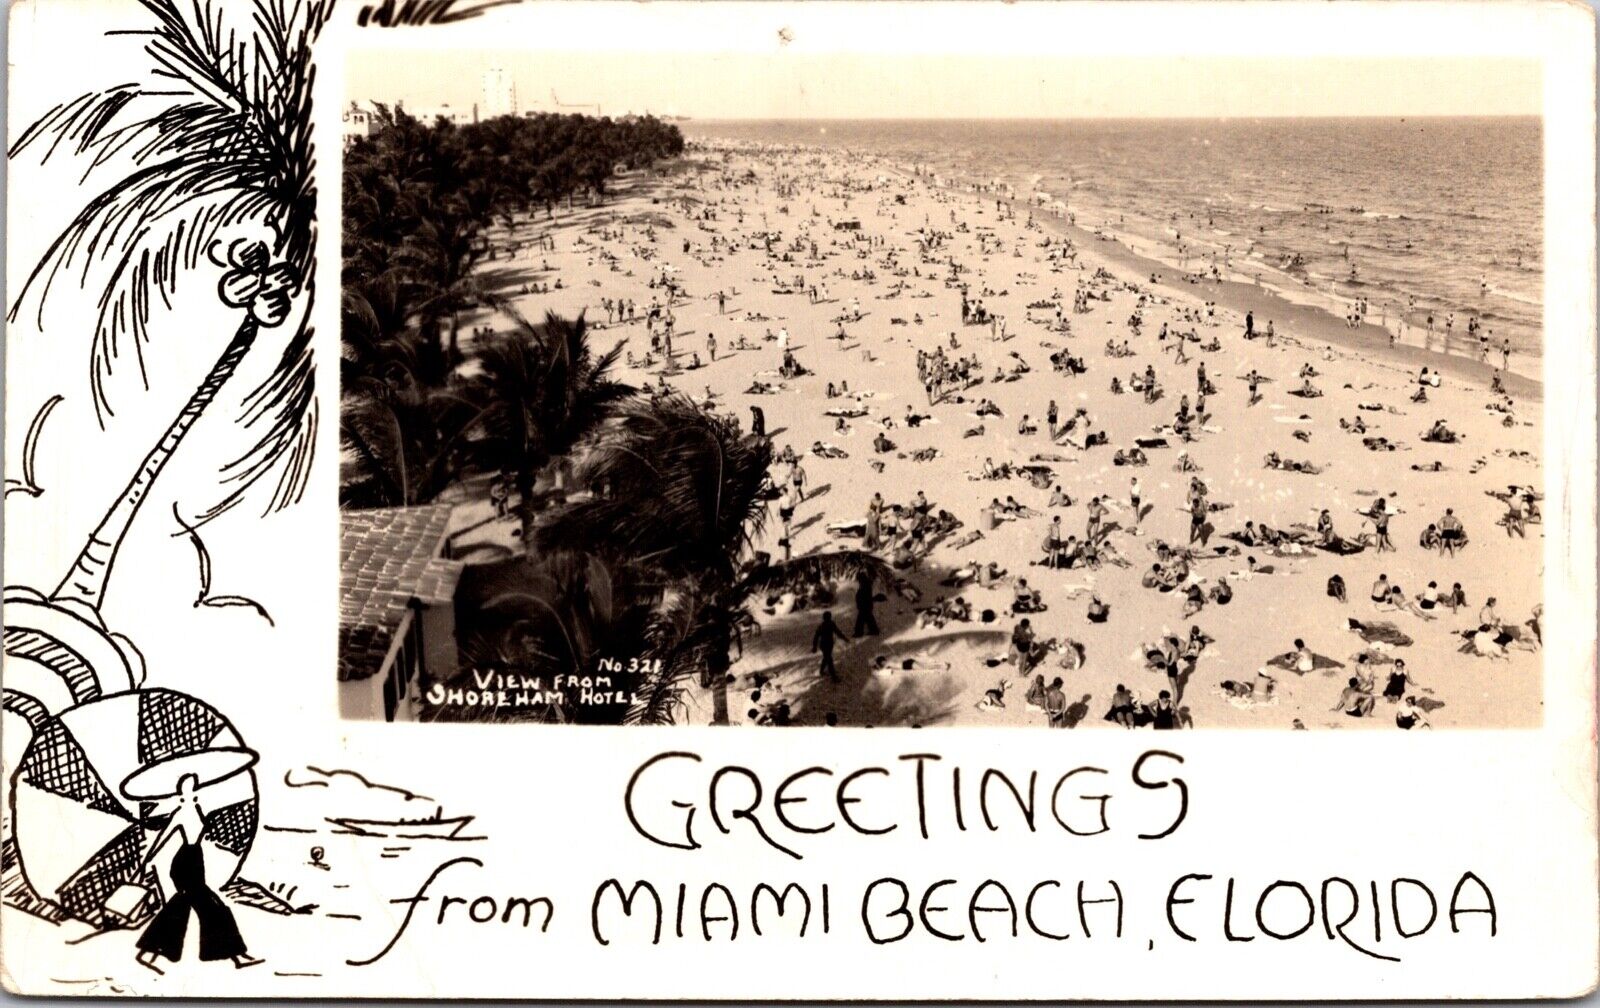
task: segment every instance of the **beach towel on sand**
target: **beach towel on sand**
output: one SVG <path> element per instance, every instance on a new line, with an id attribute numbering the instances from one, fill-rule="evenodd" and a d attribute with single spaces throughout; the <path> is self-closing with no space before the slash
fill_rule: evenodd
<path id="1" fill-rule="evenodd" d="M 1376 621 L 1364 622 L 1350 617 L 1348 621 L 1349 628 L 1369 643 L 1381 642 L 1394 646 L 1410 646 L 1414 640 L 1396 627 L 1393 623 L 1386 621 Z"/>
<path id="2" fill-rule="evenodd" d="M 1275 656 L 1264 663 L 1269 666 L 1289 671 L 1295 671 L 1296 657 L 1292 652 Z M 1313 671 L 1320 671 L 1343 668 L 1344 664 L 1332 658 L 1318 654 L 1312 653 Z"/>
<path id="3" fill-rule="evenodd" d="M 1366 548 L 1364 543 L 1337 537 L 1327 544 L 1319 544 L 1320 549 L 1342 556 L 1353 555 L 1361 552 Z"/>

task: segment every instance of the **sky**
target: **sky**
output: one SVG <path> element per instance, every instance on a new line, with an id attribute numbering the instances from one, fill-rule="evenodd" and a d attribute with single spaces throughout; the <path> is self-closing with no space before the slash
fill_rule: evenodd
<path id="1" fill-rule="evenodd" d="M 513 73 L 520 109 L 557 110 L 552 95 L 575 111 L 650 112 L 699 118 L 1113 118 L 1437 115 L 1539 115 L 1543 101 L 1540 63 L 1534 59 L 1490 56 L 1259 56 L 983 54 L 810 51 L 775 47 L 770 51 L 575 51 L 482 49 L 351 50 L 346 61 L 346 92 L 352 100 L 402 101 L 413 108 L 481 103 L 482 71 L 497 66 Z"/>

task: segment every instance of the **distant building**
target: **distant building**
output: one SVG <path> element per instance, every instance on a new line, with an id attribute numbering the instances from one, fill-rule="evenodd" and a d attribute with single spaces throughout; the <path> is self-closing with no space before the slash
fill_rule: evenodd
<path id="1" fill-rule="evenodd" d="M 447 558 L 448 530 L 454 505 L 438 504 L 414 507 L 341 511 L 341 586 L 338 667 L 340 714 L 347 719 L 404 721 L 416 718 L 418 694 L 425 682 L 449 679 L 458 671 L 454 597 L 464 564 Z"/>
<path id="2" fill-rule="evenodd" d="M 347 147 L 357 139 L 369 136 L 374 124 L 376 113 L 370 104 L 365 107 L 352 100 L 343 113 L 341 122 L 343 143 Z"/>
<path id="3" fill-rule="evenodd" d="M 478 121 L 478 109 L 476 105 L 464 108 L 457 108 L 447 104 L 435 106 L 423 106 L 411 107 L 398 102 L 396 107 L 402 109 L 405 113 L 418 120 L 424 125 L 431 126 L 440 118 L 458 126 L 471 124 Z"/>
<path id="4" fill-rule="evenodd" d="M 502 68 L 490 68 L 482 74 L 482 98 L 480 108 L 481 114 L 485 119 L 518 114 L 518 108 L 515 83 L 510 72 Z"/>
<path id="5" fill-rule="evenodd" d="M 347 147 L 357 139 L 370 136 L 378 121 L 376 104 L 371 102 L 361 103 L 352 100 L 342 114 L 341 123 L 343 144 Z M 449 105 L 409 107 L 402 102 L 394 102 L 391 107 L 403 112 L 431 127 L 440 117 L 458 126 L 478 122 L 478 107 L 457 108 Z"/>

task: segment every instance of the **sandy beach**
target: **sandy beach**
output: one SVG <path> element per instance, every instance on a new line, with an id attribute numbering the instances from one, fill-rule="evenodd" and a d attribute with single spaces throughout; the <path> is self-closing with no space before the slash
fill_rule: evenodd
<path id="1" fill-rule="evenodd" d="M 1540 488 L 1541 401 L 1538 383 L 1513 373 L 1491 391 L 1499 353 L 1486 363 L 1409 346 L 1245 282 L 1190 279 L 1042 210 L 839 153 L 703 146 L 662 177 L 631 176 L 607 203 L 494 237 L 515 247 L 479 269 L 526 316 L 585 313 L 601 350 L 626 340 L 624 380 L 680 390 L 749 426 L 757 406 L 778 451 L 793 447 L 806 482 L 789 527 L 792 554 L 855 546 L 873 498 L 910 507 L 919 493 L 960 527 L 918 539 L 895 585 L 876 585 L 879 634 L 841 643 L 837 682 L 821 675 L 811 646 L 821 607 L 774 597 L 734 667 L 733 722 L 767 721 L 782 703 L 789 723 L 855 725 L 1047 724 L 1050 718 L 1026 697 L 1035 675 L 1060 679 L 1068 706 L 1057 726 L 1118 728 L 1108 714 L 1119 684 L 1145 705 L 1176 684 L 1172 718 L 1180 727 L 1395 728 L 1402 708 L 1432 728 L 1535 726 L 1543 715 L 1534 608 L 1540 603 L 1542 533 L 1536 515 L 1517 536 L 1505 524 L 1508 488 Z M 1026 614 L 1038 643 L 1056 642 L 1026 674 L 1009 659 L 1018 578 L 1037 591 L 1043 610 Z M 1043 547 L 1056 517 L 1063 535 L 1088 539 L 1091 500 L 1104 500 L 1092 556 L 1050 567 Z M 1468 542 L 1455 553 L 1418 544 L 1451 508 Z M 935 351 L 969 378 L 928 393 L 918 369 Z M 1006 575 L 990 586 L 942 583 L 967 565 L 995 563 Z M 829 609 L 848 634 L 855 624 L 854 585 L 840 585 Z M 1349 716 L 1351 676 L 1372 682 L 1369 716 Z M 780 499 L 756 548 L 781 557 Z M 1430 581 L 1444 597 L 1459 582 L 1465 604 L 1418 605 Z M 929 620 L 923 611 L 960 598 L 972 618 Z M 1176 682 L 1147 654 L 1171 634 Z M 1401 589 L 1402 608 L 1370 601 L 1378 577 Z M 1161 543 L 1170 548 L 1162 587 L 1145 587 Z M 1208 527 L 1191 543 L 1191 508 L 1197 491 Z M 690 694 L 690 721 L 709 718 L 709 697 Z M 1393 550 L 1374 544 L 1380 498 Z M 1457 436 L 1453 444 L 1422 440 L 1438 420 Z M 995 500 L 1016 505 L 992 527 L 986 509 Z M 671 369 L 660 346 L 668 311 L 672 316 Z M 633 303 L 633 319 L 619 321 L 604 301 Z M 1384 697 L 1398 657 L 1410 678 Z M 1441 378 L 1414 402 L 1421 368 Z M 1268 453 L 1318 471 L 1266 467 Z M 1054 399 L 1061 421 L 1053 444 L 1045 414 Z M 1467 640 L 1485 618 L 1509 629 Z M 1133 389 L 1152 368 L 1160 397 Z M 1086 616 L 1093 596 L 1110 609 L 1103 623 Z M 1144 464 L 1116 464 L 1144 440 Z M 771 478 L 787 490 L 793 470 L 780 462 Z M 1267 541 L 1242 535 L 1247 521 L 1268 528 Z M 805 374 L 784 376 L 785 345 Z M 1054 368 L 1051 355 L 1071 356 L 1083 370 Z M 962 294 L 984 317 L 963 324 Z M 1137 477 L 1142 515 L 1136 522 L 1130 496 Z M 1346 601 L 1329 595 L 1333 576 L 1343 579 Z M 1213 390 L 1200 404 L 1200 367 Z M 664 321 L 646 325 L 652 303 Z"/>

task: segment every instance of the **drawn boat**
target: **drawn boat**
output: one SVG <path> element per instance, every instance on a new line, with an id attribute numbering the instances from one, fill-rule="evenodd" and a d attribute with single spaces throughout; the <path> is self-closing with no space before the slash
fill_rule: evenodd
<path id="1" fill-rule="evenodd" d="M 462 829 L 476 817 L 469 815 L 444 818 L 440 809 L 431 817 L 411 819 L 404 818 L 382 820 L 345 817 L 327 817 L 327 821 L 362 836 L 409 839 L 435 838 L 440 839 L 452 839 L 458 836 Z"/>

